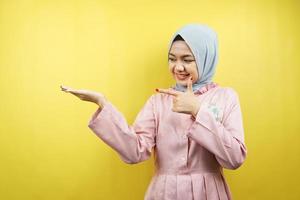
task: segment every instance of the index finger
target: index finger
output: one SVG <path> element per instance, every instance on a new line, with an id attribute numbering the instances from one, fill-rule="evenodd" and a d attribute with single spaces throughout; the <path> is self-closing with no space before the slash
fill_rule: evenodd
<path id="1" fill-rule="evenodd" d="M 167 94 L 174 96 L 177 96 L 179 93 L 176 91 L 168 89 L 156 89 L 157 92 Z"/>

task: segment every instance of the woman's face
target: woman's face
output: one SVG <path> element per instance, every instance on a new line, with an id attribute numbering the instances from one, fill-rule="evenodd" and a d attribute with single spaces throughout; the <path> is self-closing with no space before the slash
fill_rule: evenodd
<path id="1" fill-rule="evenodd" d="M 187 86 L 187 82 L 189 77 L 192 76 L 192 82 L 195 83 L 198 79 L 198 73 L 195 59 L 193 55 L 193 54 L 188 46 L 185 41 L 178 40 L 174 42 L 173 43 L 169 53 L 169 57 L 168 61 L 169 65 L 169 69 L 177 84 L 184 85 L 182 86 Z"/>

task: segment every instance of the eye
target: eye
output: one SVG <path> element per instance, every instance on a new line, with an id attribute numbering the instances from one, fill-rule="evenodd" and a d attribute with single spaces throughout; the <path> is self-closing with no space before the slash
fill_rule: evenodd
<path id="1" fill-rule="evenodd" d="M 173 58 L 169 58 L 170 61 L 175 61 L 175 59 Z"/>
<path id="2" fill-rule="evenodd" d="M 193 60 L 185 60 L 183 61 L 189 63 L 195 61 Z"/>

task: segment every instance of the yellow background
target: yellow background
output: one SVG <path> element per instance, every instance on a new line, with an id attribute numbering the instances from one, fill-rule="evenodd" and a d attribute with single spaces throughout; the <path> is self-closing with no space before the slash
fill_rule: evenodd
<path id="1" fill-rule="evenodd" d="M 223 86 L 233 87 L 239 94 L 242 108 L 248 156 L 243 166 L 236 171 L 225 170 L 226 177 L 235 200 L 277 199 L 292 200 L 300 199 L 299 184 L 300 125 L 299 121 L 300 83 L 299 79 L 300 65 L 299 49 L 300 43 L 300 2 L 295 0 L 269 1 L 254 0 L 184 1 L 131 1 L 50 0 L 46 1 L 38 0 L 34 1 L 0 0 L 0 7 L 0 158 L 0 199 L 7 200 L 67 200 L 119 199 L 126 200 L 142 200 L 153 172 L 153 159 L 137 165 L 129 165 L 122 162 L 114 151 L 101 141 L 87 127 L 88 121 L 96 109 L 96 105 L 81 100 L 60 90 L 61 84 L 80 89 L 88 89 L 102 92 L 126 117 L 131 125 L 139 110 L 156 87 L 167 87 L 174 83 L 167 69 L 167 46 L 172 35 L 180 26 L 192 22 L 208 24 L 218 33 L 220 44 L 220 57 L 214 81 Z"/>

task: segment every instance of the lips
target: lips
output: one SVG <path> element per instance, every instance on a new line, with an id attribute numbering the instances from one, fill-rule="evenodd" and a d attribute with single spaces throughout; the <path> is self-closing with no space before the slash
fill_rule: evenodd
<path id="1" fill-rule="evenodd" d="M 179 74 L 175 73 L 175 77 L 176 75 L 177 79 L 182 80 L 184 80 L 189 77 L 190 74 Z"/>

